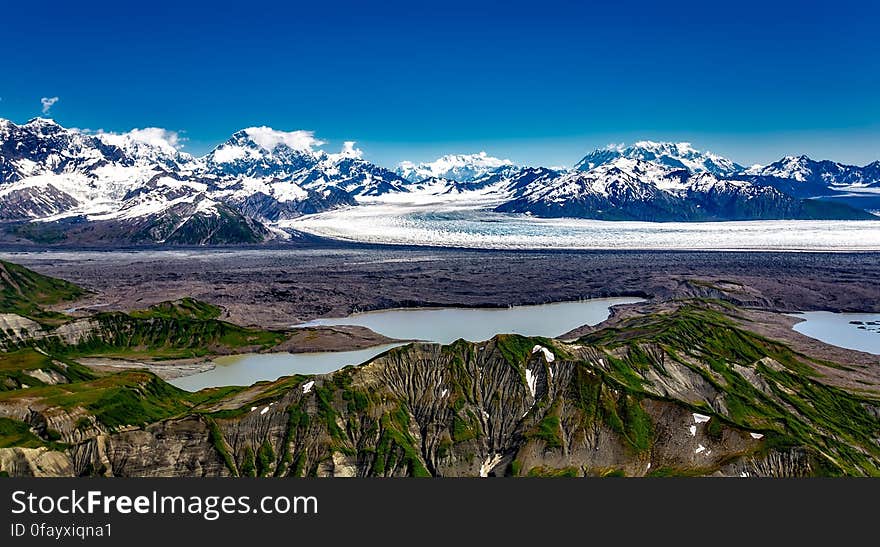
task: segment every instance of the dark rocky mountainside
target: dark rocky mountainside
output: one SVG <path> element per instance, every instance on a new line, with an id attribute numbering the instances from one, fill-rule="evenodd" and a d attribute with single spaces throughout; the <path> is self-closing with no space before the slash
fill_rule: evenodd
<path id="1" fill-rule="evenodd" d="M 625 307 L 602 325 L 557 339 L 501 335 L 477 344 L 461 340 L 449 345 L 417 343 L 395 348 L 365 363 L 324 375 L 287 377 L 246 387 L 222 387 L 191 393 L 177 389 L 149 371 L 83 366 L 86 358 L 122 358 L 141 361 L 194 358 L 225 353 L 277 350 L 294 339 L 290 332 L 245 328 L 222 320 L 223 308 L 188 298 L 156 304 L 138 311 L 93 313 L 77 318 L 44 308 L 83 296 L 81 288 L 10 263 L 0 263 L 0 476 L 509 476 L 704 475 L 749 476 L 880 476 L 880 389 L 875 360 L 862 353 L 841 364 L 836 353 L 805 351 L 768 337 L 768 318 L 730 303 L 749 304 L 734 287 L 695 284 L 691 296 Z"/>

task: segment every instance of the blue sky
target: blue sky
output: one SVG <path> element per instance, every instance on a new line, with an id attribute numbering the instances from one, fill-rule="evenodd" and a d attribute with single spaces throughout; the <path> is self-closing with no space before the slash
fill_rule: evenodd
<path id="1" fill-rule="evenodd" d="M 59 97 L 48 114 L 66 126 L 117 131 L 152 125 L 182 132 L 187 152 L 203 153 L 242 127 L 265 124 L 282 130 L 308 129 L 335 149 L 345 140 L 356 140 L 367 158 L 389 166 L 403 159 L 426 160 L 446 152 L 485 152 L 524 163 L 569 166 L 594 147 L 640 139 L 685 140 L 745 164 L 766 163 L 795 152 L 860 164 L 880 158 L 880 53 L 876 25 L 880 12 L 876 2 L 841 0 L 824 3 L 740 0 L 735 2 L 566 2 L 556 1 L 459 2 L 264 2 L 6 2 L 0 14 L 0 31 L 4 44 L 0 74 L 0 116 L 21 122 L 41 113 L 41 97 Z"/>

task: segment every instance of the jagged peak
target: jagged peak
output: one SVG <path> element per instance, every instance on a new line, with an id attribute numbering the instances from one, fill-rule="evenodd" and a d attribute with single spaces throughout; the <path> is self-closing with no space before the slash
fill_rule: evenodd
<path id="1" fill-rule="evenodd" d="M 24 125 L 29 126 L 51 126 L 61 128 L 63 127 L 54 120 L 55 119 L 49 118 L 39 117 L 35 117 L 28 120 Z"/>
<path id="2" fill-rule="evenodd" d="M 156 127 L 146 127 L 144 128 L 135 128 L 127 132 L 121 133 L 99 131 L 93 135 L 106 144 L 112 145 L 138 155 L 145 150 L 151 152 L 150 156 L 157 154 L 172 156 L 179 156 L 183 159 L 191 159 L 190 155 L 182 151 L 183 145 L 183 140 L 178 132 Z"/>
<path id="3" fill-rule="evenodd" d="M 24 124 L 16 126 L 20 129 L 41 134 L 53 135 L 70 132 L 51 118 L 36 117 L 30 119 Z"/>
<path id="4" fill-rule="evenodd" d="M 416 163 L 409 161 L 403 161 L 398 164 L 402 167 L 415 167 L 419 166 L 428 167 L 433 166 L 440 167 L 464 165 L 476 165 L 492 167 L 500 167 L 514 164 L 511 160 L 494 157 L 489 155 L 484 150 L 477 153 L 465 154 L 447 154 L 439 157 L 432 161 Z"/>
<path id="5" fill-rule="evenodd" d="M 236 132 L 234 136 L 242 135 L 257 146 L 268 152 L 272 152 L 277 148 L 282 146 L 293 150 L 305 152 L 314 153 L 316 148 L 321 146 L 326 143 L 316 138 L 313 131 L 303 130 L 283 131 L 274 129 L 267 126 L 259 126 L 246 128 Z"/>
<path id="6" fill-rule="evenodd" d="M 784 155 L 781 159 L 773 163 L 801 163 L 809 161 L 813 161 L 810 157 L 805 154 L 799 155 Z"/>
<path id="7" fill-rule="evenodd" d="M 668 150 L 673 149 L 679 152 L 686 153 L 699 153 L 693 146 L 692 143 L 683 141 L 679 142 L 665 141 L 640 140 L 635 142 L 631 147 L 638 148 L 642 148 L 652 150 Z"/>
<path id="8" fill-rule="evenodd" d="M 575 165 L 575 169 L 583 171 L 592 169 L 621 157 L 632 159 L 640 159 L 675 168 L 685 168 L 692 172 L 708 171 L 718 174 L 732 174 L 742 170 L 742 167 L 729 159 L 711 152 L 697 150 L 689 141 L 671 142 L 644 140 L 639 140 L 630 145 L 622 143 L 618 144 L 611 144 L 593 151 L 585 156 Z"/>
<path id="9" fill-rule="evenodd" d="M 484 151 L 470 154 L 448 154 L 431 161 L 417 163 L 410 161 L 403 161 L 399 163 L 397 170 L 398 174 L 412 181 L 433 177 L 442 177 L 464 182 L 472 180 L 485 175 L 493 170 L 516 165 L 509 159 L 504 159 L 492 156 Z"/>

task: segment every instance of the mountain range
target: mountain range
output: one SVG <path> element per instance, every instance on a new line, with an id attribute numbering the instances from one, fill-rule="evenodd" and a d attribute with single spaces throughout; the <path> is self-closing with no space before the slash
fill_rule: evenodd
<path id="1" fill-rule="evenodd" d="M 20 125 L 0 118 L 0 222 L 5 240 L 46 244 L 230 244 L 292 239 L 298 235 L 279 228 L 277 222 L 343 207 L 364 206 L 375 202 L 443 198 L 466 206 L 479 196 L 481 206 L 501 213 L 517 213 L 543 217 L 571 217 L 610 220 L 675 221 L 783 219 L 877 219 L 862 209 L 832 201 L 808 198 L 858 192 L 880 192 L 880 161 L 861 167 L 789 156 L 767 166 L 746 168 L 726 158 L 697 150 L 687 143 L 638 142 L 628 146 L 612 146 L 589 153 L 570 170 L 520 166 L 485 154 L 449 155 L 424 163 L 403 162 L 393 170 L 366 161 L 353 142 L 346 142 L 339 153 L 326 152 L 310 131 L 283 132 L 265 126 L 242 129 L 204 156 L 195 157 L 179 150 L 161 129 L 142 129 L 123 134 L 93 133 L 63 127 L 51 120 L 36 118 Z"/>

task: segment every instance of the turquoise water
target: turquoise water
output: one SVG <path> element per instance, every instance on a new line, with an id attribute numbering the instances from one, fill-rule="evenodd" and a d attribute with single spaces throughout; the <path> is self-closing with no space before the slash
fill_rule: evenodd
<path id="1" fill-rule="evenodd" d="M 609 317 L 611 306 L 642 301 L 640 298 L 620 297 L 498 309 L 449 308 L 429 309 L 395 309 L 354 315 L 344 318 L 323 319 L 297 325 L 296 327 L 327 325 L 357 325 L 367 327 L 390 338 L 405 340 L 422 340 L 447 344 L 460 338 L 472 341 L 482 341 L 502 333 L 512 333 L 530 336 L 557 337 L 583 325 L 595 325 Z M 250 385 L 259 381 L 272 380 L 291 374 L 320 374 L 332 372 L 351 364 L 361 364 L 399 344 L 389 344 L 355 351 L 341 352 L 251 354 L 221 357 L 214 360 L 217 366 L 210 371 L 170 380 L 171 384 L 189 391 L 195 391 L 210 387 L 234 385 Z"/>
<path id="2" fill-rule="evenodd" d="M 506 333 L 534 336 L 557 337 L 583 325 L 595 325 L 608 318 L 610 306 L 639 302 L 643 299 L 630 297 L 617 297 L 531 306 L 520 306 L 500 309 L 490 308 L 477 308 L 397 309 L 357 314 L 343 318 L 320 319 L 299 325 L 295 327 L 354 325 L 366 327 L 387 337 L 406 340 L 417 339 L 447 344 L 461 338 L 470 341 L 485 341 L 497 334 Z"/>
<path id="3" fill-rule="evenodd" d="M 874 313 L 838 313 L 823 311 L 813 311 L 800 313 L 791 315 L 805 320 L 793 326 L 794 330 L 805 335 L 835 346 L 862 351 L 874 354 L 880 355 L 880 314 Z"/>
<path id="4" fill-rule="evenodd" d="M 354 351 L 340 352 L 249 354 L 221 357 L 214 359 L 215 368 L 205 372 L 170 380 L 169 383 L 187 391 L 196 391 L 210 387 L 237 385 L 250 385 L 263 380 L 272 380 L 294 374 L 320 374 L 334 371 L 351 364 L 360 364 L 400 344 L 390 344 Z"/>

